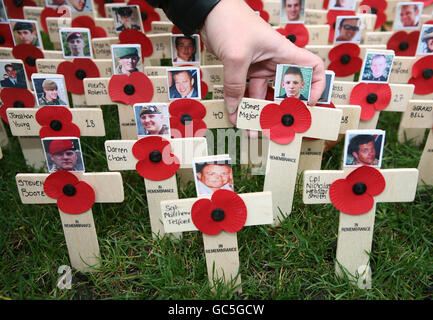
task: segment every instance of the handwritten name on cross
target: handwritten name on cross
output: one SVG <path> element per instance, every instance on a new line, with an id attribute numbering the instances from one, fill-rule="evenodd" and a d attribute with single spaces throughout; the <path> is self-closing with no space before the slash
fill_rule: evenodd
<path id="1" fill-rule="evenodd" d="M 178 190 L 177 186 L 176 175 L 174 174 L 168 178 L 160 180 L 153 180 L 146 178 L 144 180 L 145 184 L 151 227 L 153 237 L 163 236 L 165 233 L 161 220 L 160 201 L 170 199 L 178 199 Z M 134 156 L 133 151 L 134 145 L 138 140 L 108 140 L 104 142 L 107 159 L 108 167 L 110 171 L 132 170 L 136 170 L 138 159 Z M 192 161 L 193 157 L 207 156 L 207 144 L 205 138 L 179 138 L 168 140 L 173 154 L 179 160 L 180 168 L 189 168 L 192 172 Z M 140 140 L 151 138 L 154 137 L 145 137 Z M 164 161 L 164 156 L 161 160 Z"/>
<path id="2" fill-rule="evenodd" d="M 98 267 L 100 254 L 98 241 L 93 216 L 92 209 L 89 209 L 82 213 L 78 214 L 72 214 L 66 213 L 59 209 L 60 216 L 67 246 L 71 264 L 72 267 L 83 272 L 91 272 L 93 267 Z M 123 184 L 121 175 L 117 172 L 109 173 L 101 172 L 103 173 L 72 173 L 78 178 L 80 182 L 86 182 L 94 190 L 96 203 L 118 203 L 123 202 L 124 198 Z M 49 197 L 44 190 L 44 182 L 51 175 L 47 174 L 24 174 L 20 173 L 16 175 L 16 181 L 20 197 L 23 204 L 49 204 L 56 203 L 56 199 Z M 81 200 L 77 199 L 72 201 L 78 202 Z"/>
<path id="3" fill-rule="evenodd" d="M 369 255 L 371 251 L 375 216 L 377 203 L 386 202 L 410 202 L 414 200 L 417 185 L 418 169 L 383 169 L 377 170 L 371 167 L 362 167 L 358 168 L 346 168 L 342 170 L 308 170 L 303 173 L 303 203 L 308 204 L 322 204 L 331 203 L 330 192 L 331 184 L 340 179 L 346 179 L 348 191 L 353 197 L 348 197 L 346 192 L 334 192 L 334 196 L 339 202 L 347 206 L 356 201 L 356 195 L 369 198 L 359 200 L 362 206 L 367 205 L 366 212 L 361 214 L 357 213 L 349 214 L 340 212 L 339 219 L 336 259 L 335 271 L 337 275 L 342 276 L 345 271 L 352 280 L 361 279 L 367 282 L 358 281 L 358 286 L 368 289 L 371 285 L 371 271 L 369 265 Z M 370 169 L 380 172 L 383 177 L 384 187 L 380 194 L 372 196 L 368 192 L 380 185 L 380 181 L 371 174 Z M 358 177 L 349 180 L 349 174 L 360 169 Z M 366 202 L 372 201 L 369 210 Z"/>

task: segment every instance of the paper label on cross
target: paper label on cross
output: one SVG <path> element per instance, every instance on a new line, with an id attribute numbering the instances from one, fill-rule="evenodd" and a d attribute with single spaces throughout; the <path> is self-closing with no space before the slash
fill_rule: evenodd
<path id="1" fill-rule="evenodd" d="M 372 239 L 373 235 L 376 203 L 383 202 L 410 202 L 414 200 L 417 184 L 418 174 L 418 170 L 410 168 L 408 169 L 383 169 L 379 170 L 385 180 L 385 189 L 378 195 L 374 197 L 374 202 L 372 208 L 367 212 L 363 214 L 355 215 L 340 213 L 339 222 L 336 262 L 336 273 L 342 275 L 342 268 L 354 277 L 359 267 L 364 266 L 369 264 L 369 258 L 368 254 L 371 250 Z M 314 170 L 308 170 L 304 172 L 303 181 L 303 202 L 306 204 L 320 204 L 331 203 L 330 199 L 329 190 L 332 183 L 339 179 L 345 179 L 349 173 L 357 169 L 347 168 L 342 171 L 338 170 L 330 170 L 326 171 Z"/>

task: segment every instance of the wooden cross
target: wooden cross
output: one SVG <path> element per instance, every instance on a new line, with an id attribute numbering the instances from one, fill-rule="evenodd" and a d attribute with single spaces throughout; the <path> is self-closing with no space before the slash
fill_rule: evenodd
<path id="1" fill-rule="evenodd" d="M 27 165 L 39 168 L 45 167 L 45 159 L 39 134 L 41 126 L 36 119 L 36 113 L 41 108 L 10 108 L 6 111 L 9 122 L 12 135 L 18 136 L 24 157 L 26 161 Z M 68 108 L 72 115 L 72 122 L 79 127 L 81 136 L 105 136 L 105 129 L 102 111 L 100 108 Z M 56 107 L 60 108 L 64 107 Z"/>
<path id="2" fill-rule="evenodd" d="M 410 99 L 412 98 L 415 85 L 409 84 L 394 84 L 390 83 L 389 86 L 391 90 L 391 100 L 388 106 L 383 110 L 376 110 L 375 115 L 371 119 L 367 120 L 360 120 L 358 129 L 375 129 L 380 115 L 380 111 L 395 112 L 404 112 L 406 109 Z M 350 96 L 353 89 L 359 82 L 338 81 L 334 81 L 332 93 L 332 100 L 334 104 L 350 104 Z"/>
<path id="3" fill-rule="evenodd" d="M 215 282 L 221 281 L 227 284 L 231 283 L 236 286 L 240 285 L 241 279 L 239 273 L 239 252 L 236 232 L 220 231 L 222 232 L 215 235 L 210 235 L 203 233 L 203 240 L 208 276 L 211 285 L 213 286 Z M 199 199 L 211 199 L 211 195 L 197 198 L 174 200 L 165 200 L 160 203 L 164 228 L 167 233 L 194 231 L 198 231 L 191 217 L 191 211 L 194 204 Z M 272 196 L 271 192 L 256 192 L 258 193 L 239 194 L 246 206 L 247 210 L 247 218 L 244 226 L 248 226 L 269 224 L 273 223 L 272 205 Z M 238 287 L 237 291 L 241 291 L 241 287 Z"/>
<path id="4" fill-rule="evenodd" d="M 400 128 L 422 130 L 421 141 L 424 137 L 425 129 L 429 129 L 429 133 L 418 165 L 419 175 L 418 185 L 433 185 L 433 100 L 410 100 L 407 110 L 403 115 L 400 125 Z M 403 137 L 400 139 L 404 141 Z"/>
<path id="5" fill-rule="evenodd" d="M 385 202 L 410 202 L 414 200 L 417 185 L 418 169 L 383 169 L 379 170 L 385 180 L 386 185 L 382 193 L 374 197 L 374 203 L 371 209 L 367 213 L 356 215 L 347 214 L 340 212 L 339 221 L 336 260 L 335 270 L 337 275 L 342 276 L 345 272 L 353 280 L 360 277 L 362 281 L 358 281 L 358 285 L 362 288 L 368 288 L 372 285 L 369 276 L 371 272 L 369 265 L 369 254 L 371 250 L 376 209 L 376 203 Z M 325 171 L 315 170 L 308 170 L 304 172 L 303 179 L 303 202 L 307 204 L 321 204 L 330 203 L 330 199 L 329 190 L 332 183 L 338 179 L 343 179 L 347 177 L 349 173 L 353 172 L 357 168 L 346 168 L 343 170 L 329 170 Z M 366 283 L 362 283 L 365 279 Z"/>
<path id="6" fill-rule="evenodd" d="M 93 216 L 92 209 L 80 214 L 70 214 L 63 212 L 59 209 L 60 216 L 70 259 L 72 267 L 82 272 L 91 272 L 93 268 L 98 267 L 100 255 L 98 241 Z M 95 192 L 95 202 L 100 203 L 119 203 L 124 201 L 124 195 L 122 178 L 119 172 L 107 173 L 72 173 L 81 180 L 89 184 Z M 19 194 L 23 204 L 49 204 L 56 203 L 56 200 L 47 196 L 44 190 L 44 182 L 50 174 L 24 174 L 20 173 L 15 176 Z"/>
<path id="7" fill-rule="evenodd" d="M 164 199 L 178 199 L 178 189 L 177 187 L 176 174 L 164 180 L 154 181 L 144 178 L 146 191 L 151 228 L 153 237 L 162 237 L 165 233 L 161 219 L 160 202 Z M 132 153 L 132 149 L 137 140 L 106 140 L 105 145 L 108 167 L 110 171 L 131 170 L 135 170 L 138 161 Z M 169 141 L 172 149 L 172 153 L 179 159 L 180 164 L 180 168 L 189 168 L 192 172 L 192 161 L 193 157 L 207 156 L 207 144 L 205 138 L 181 138 L 179 139 L 170 139 Z"/>
<path id="8" fill-rule="evenodd" d="M 274 224 L 279 224 L 279 220 L 285 216 L 290 214 L 291 210 L 297 175 L 301 146 L 303 137 L 315 138 L 329 140 L 336 140 L 339 134 L 342 115 L 342 111 L 338 109 L 315 107 L 307 107 L 311 115 L 311 124 L 309 129 L 302 133 L 296 133 L 294 139 L 288 144 L 280 144 L 270 140 L 267 158 L 267 164 L 264 185 L 264 191 L 271 191 L 273 196 Z M 238 108 L 237 127 L 242 129 L 246 129 L 262 131 L 260 123 L 260 115 L 263 108 L 270 103 L 270 101 L 244 98 L 241 102 Z"/>

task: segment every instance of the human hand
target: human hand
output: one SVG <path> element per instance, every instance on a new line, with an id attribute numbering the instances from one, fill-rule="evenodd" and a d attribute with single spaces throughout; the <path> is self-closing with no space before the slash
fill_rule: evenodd
<path id="1" fill-rule="evenodd" d="M 325 88 L 325 80 L 324 65 L 322 59 L 305 49 L 299 48 L 275 30 L 259 16 L 242 0 L 221 0 L 208 15 L 200 32 L 207 49 L 221 60 L 224 65 L 224 98 L 229 114 L 229 120 L 236 125 L 237 113 L 237 108 L 245 92 L 246 79 L 249 79 L 248 89 L 250 98 L 264 99 L 266 95 L 267 81 L 275 78 L 276 64 L 288 64 L 313 67 L 313 71 L 309 104 L 314 106 Z M 250 137 L 257 137 L 257 132 L 249 132 Z"/>

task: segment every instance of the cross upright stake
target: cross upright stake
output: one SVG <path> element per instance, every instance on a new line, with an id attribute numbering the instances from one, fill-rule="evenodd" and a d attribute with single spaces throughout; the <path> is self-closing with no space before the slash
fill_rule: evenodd
<path id="1" fill-rule="evenodd" d="M 240 216 L 239 210 L 231 211 L 231 206 L 238 208 L 239 197 L 246 206 L 245 214 L 246 212 L 245 222 L 241 225 L 248 226 L 270 224 L 273 222 L 272 206 L 272 197 L 271 192 L 262 192 L 236 195 L 234 192 L 226 190 L 219 190 L 214 192 L 212 196 L 208 195 L 195 198 L 175 200 L 167 200 L 160 203 L 164 228 L 167 233 L 178 232 L 197 231 L 199 230 L 203 232 L 203 239 L 208 276 L 210 282 L 212 287 L 216 281 L 221 281 L 227 284 L 233 281 L 235 286 L 239 285 L 241 281 L 239 273 L 239 257 L 236 231 L 229 231 L 235 228 L 232 216 Z M 222 228 L 221 225 L 227 221 L 228 225 L 224 225 L 223 230 L 213 230 L 212 234 L 205 234 L 204 232 L 209 233 L 209 229 L 204 229 L 202 225 L 197 223 L 196 214 L 202 217 L 208 227 L 213 224 L 217 225 L 215 229 Z M 198 210 L 199 204 L 204 205 L 198 201 L 205 201 L 205 206 L 212 202 L 212 208 L 218 208 L 214 210 Z M 222 218 L 215 215 L 219 209 L 223 211 Z M 236 290 L 241 291 L 241 286 Z M 224 207 L 222 200 L 226 202 Z"/>
<path id="2" fill-rule="evenodd" d="M 98 267 L 100 255 L 98 241 L 93 217 L 92 208 L 80 213 L 67 213 L 59 209 L 60 216 L 67 246 L 70 260 L 72 267 L 82 272 L 91 272 L 93 268 Z M 109 173 L 72 173 L 64 171 L 60 171 L 52 174 L 63 173 L 76 176 L 81 183 L 84 182 L 91 186 L 95 194 L 94 202 L 103 203 L 118 203 L 123 202 L 124 198 L 123 184 L 121 175 L 117 172 Z M 52 198 L 48 196 L 44 187 L 45 182 L 50 175 L 48 174 L 20 174 L 15 175 L 19 194 L 23 204 L 49 204 L 56 203 L 56 199 Z M 80 202 L 80 198 L 76 198 L 73 202 Z M 59 206 L 61 202 L 57 202 Z"/>
<path id="3" fill-rule="evenodd" d="M 340 211 L 335 269 L 337 275 L 341 276 L 346 272 L 351 280 L 358 280 L 359 288 L 371 288 L 371 271 L 369 265 L 369 255 L 371 251 L 376 208 L 376 203 L 385 202 L 410 202 L 414 200 L 417 185 L 418 169 L 382 169 L 378 170 L 367 166 L 356 168 L 346 168 L 342 170 L 329 170 L 325 171 L 315 170 L 308 170 L 303 173 L 303 202 L 307 204 L 321 204 L 330 203 L 332 197 L 334 206 L 341 206 L 342 202 L 346 207 L 353 203 L 365 208 L 362 213 L 354 212 L 353 208 L 345 210 L 350 213 L 344 213 Z M 336 189 L 337 183 L 341 183 L 341 179 L 347 182 L 347 190 Z M 367 193 L 382 184 L 384 189 L 378 194 L 369 194 Z M 362 193 L 355 187 L 361 184 L 368 189 Z M 382 176 L 383 180 L 377 178 L 377 171 Z"/>
<path id="4" fill-rule="evenodd" d="M 238 108 L 237 128 L 263 131 L 266 135 L 270 136 L 265 179 L 264 184 L 264 191 L 272 191 L 274 218 L 274 224 L 279 224 L 279 220 L 290 214 L 293 200 L 297 175 L 302 139 L 304 137 L 315 138 L 329 140 L 336 140 L 340 129 L 342 115 L 342 111 L 337 109 L 314 107 L 308 107 L 298 99 L 294 98 L 287 98 L 277 105 L 278 102 L 272 102 L 264 100 L 250 99 L 243 98 Z M 288 113 L 273 119 L 275 122 L 274 127 L 281 129 L 277 135 L 273 135 L 273 128 L 270 129 L 262 128 L 261 122 L 264 116 L 263 111 L 265 107 L 272 108 L 271 113 L 279 112 L 280 108 L 284 102 L 288 109 L 295 105 L 304 110 L 310 120 L 307 125 L 303 126 L 303 132 L 293 132 L 293 137 L 291 141 L 285 140 L 284 135 L 280 140 L 278 134 L 281 133 L 286 133 L 292 125 L 298 125 L 303 124 L 303 120 L 302 115 L 298 117 L 295 110 L 293 113 L 294 120 L 291 125 L 284 124 L 283 120 L 290 119 L 291 114 Z"/>
<path id="5" fill-rule="evenodd" d="M 155 151 L 162 152 L 162 158 L 158 162 L 162 168 L 152 171 L 167 170 L 164 164 L 171 165 L 176 157 L 180 168 L 190 168 L 192 171 L 192 161 L 193 157 L 207 156 L 207 144 L 205 138 L 187 138 L 166 140 L 157 136 L 151 136 L 136 140 L 109 140 L 105 141 L 105 147 L 108 166 L 110 171 L 125 170 L 136 170 L 139 160 L 144 160 L 150 157 L 150 152 L 141 159 L 135 157 L 133 149 L 135 144 L 142 140 L 151 143 L 148 150 L 152 150 L 152 143 L 155 147 Z M 161 220 L 160 201 L 170 199 L 178 199 L 178 191 L 176 179 L 176 170 L 170 171 L 172 175 L 154 177 L 150 171 L 150 176 L 146 175 L 144 179 L 146 190 L 151 227 L 153 237 L 162 237 L 165 233 Z M 156 145 L 164 144 L 161 150 L 157 150 Z M 142 171 L 138 172 L 144 177 Z M 171 153 L 175 157 L 170 157 Z"/>

